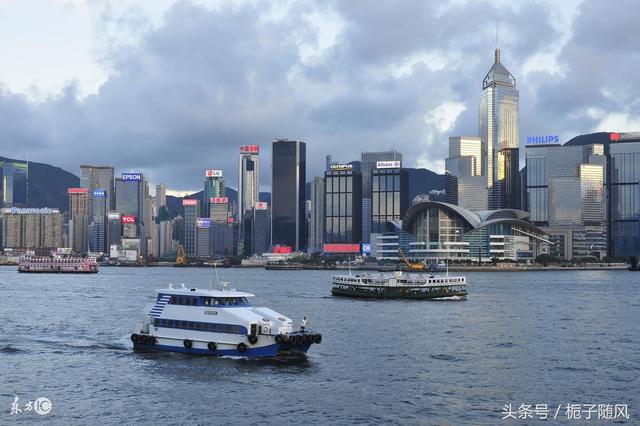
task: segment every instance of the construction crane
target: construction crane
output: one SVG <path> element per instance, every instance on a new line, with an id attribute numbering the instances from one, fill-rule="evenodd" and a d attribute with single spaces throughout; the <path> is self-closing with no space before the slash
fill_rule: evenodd
<path id="1" fill-rule="evenodd" d="M 186 266 L 187 264 L 187 260 L 184 248 L 182 244 L 180 244 L 177 251 L 177 255 L 176 260 L 174 266 Z"/>
<path id="2" fill-rule="evenodd" d="M 403 252 L 399 247 L 398 251 L 402 258 L 404 263 L 406 264 L 410 272 L 411 271 L 425 271 L 426 269 L 425 265 L 421 262 L 410 262 Z"/>

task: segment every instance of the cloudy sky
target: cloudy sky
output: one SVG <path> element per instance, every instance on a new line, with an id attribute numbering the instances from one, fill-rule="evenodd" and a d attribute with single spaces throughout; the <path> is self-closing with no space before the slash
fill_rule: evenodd
<path id="1" fill-rule="evenodd" d="M 500 45 L 503 63 L 516 76 L 520 95 L 520 142 L 533 135 L 559 134 L 564 142 L 574 135 L 596 131 L 639 131 L 640 5 L 634 0 L 496 1 L 354 0 L 334 1 L 180 1 L 0 0 L 0 155 L 54 164 L 77 174 L 81 163 L 112 164 L 119 171 L 142 171 L 154 183 L 164 182 L 176 192 L 200 189 L 204 168 L 223 168 L 229 186 L 235 187 L 238 147 L 243 144 L 261 144 L 263 189 L 270 189 L 270 141 L 278 137 L 307 141 L 308 176 L 321 173 L 325 153 L 345 161 L 357 159 L 361 151 L 396 149 L 404 153 L 406 167 L 426 167 L 442 173 L 448 135 L 477 135 L 478 98 L 483 78 L 492 64 L 496 40 L 496 19 L 500 19 Z"/>

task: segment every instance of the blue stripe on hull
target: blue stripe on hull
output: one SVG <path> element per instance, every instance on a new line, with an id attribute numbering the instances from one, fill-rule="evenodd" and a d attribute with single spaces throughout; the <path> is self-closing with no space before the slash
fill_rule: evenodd
<path id="1" fill-rule="evenodd" d="M 159 345 L 146 345 L 135 342 L 134 349 L 156 350 L 181 353 L 211 356 L 233 356 L 251 358 L 261 358 L 276 357 L 279 350 L 294 350 L 297 352 L 306 353 L 312 343 L 307 343 L 295 346 L 287 345 L 274 344 L 266 346 L 254 348 L 248 348 L 246 352 L 241 352 L 236 349 L 229 349 L 219 350 L 212 352 L 207 349 L 195 348 L 188 349 L 183 346 Z"/>

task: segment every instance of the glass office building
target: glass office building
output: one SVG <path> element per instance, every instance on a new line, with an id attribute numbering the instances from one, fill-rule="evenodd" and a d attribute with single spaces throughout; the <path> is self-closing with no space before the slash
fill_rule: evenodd
<path id="1" fill-rule="evenodd" d="M 604 177 L 606 162 L 603 144 L 591 144 L 587 145 L 531 145 L 526 147 L 526 204 L 531 216 L 531 221 L 540 226 L 549 233 L 552 240 L 562 242 L 561 247 L 554 248 L 553 252 L 567 259 L 583 257 L 603 257 L 607 255 L 606 201 L 604 194 Z"/>
<path id="2" fill-rule="evenodd" d="M 213 198 L 225 197 L 225 188 L 222 170 L 205 170 L 205 176 L 203 193 L 200 206 L 201 210 L 200 213 L 201 217 L 208 217 L 210 213 L 210 200 Z"/>
<path id="3" fill-rule="evenodd" d="M 8 161 L 0 161 L 0 207 L 26 207 L 28 203 L 28 163 Z"/>
<path id="4" fill-rule="evenodd" d="M 272 214 L 271 237 L 271 245 L 283 245 L 292 247 L 296 251 L 303 251 L 306 247 L 305 199 L 306 179 L 306 144 L 302 141 L 282 139 L 275 139 L 272 144 L 272 201 L 271 210 Z"/>
<path id="5" fill-rule="evenodd" d="M 607 182 L 609 208 L 609 240 L 611 255 L 622 256 L 632 256 L 636 258 L 640 255 L 640 141 L 630 142 L 625 142 L 612 136 L 612 142 L 608 145 L 609 163 Z M 627 134 L 611 134 L 615 135 L 629 135 Z M 636 140 L 640 138 L 639 134 Z"/>
<path id="6" fill-rule="evenodd" d="M 362 192 L 362 240 L 369 243 L 371 231 L 372 216 L 372 181 L 371 179 L 372 173 L 379 161 L 397 161 L 402 162 L 402 154 L 393 150 L 392 151 L 372 152 L 365 152 L 361 153 L 361 164 L 360 169 L 362 173 L 362 179 L 363 183 Z"/>
<path id="7" fill-rule="evenodd" d="M 491 208 L 502 208 L 502 203 L 505 198 L 501 193 L 506 189 L 505 182 L 515 182 L 519 180 L 519 175 L 505 162 L 509 159 L 502 150 L 509 149 L 517 149 L 519 145 L 519 93 L 516 87 L 516 79 L 504 66 L 500 60 L 500 49 L 495 49 L 495 62 L 483 80 L 479 109 L 479 133 L 482 140 L 482 175 L 486 176 L 490 199 L 489 203 Z"/>
<path id="8" fill-rule="evenodd" d="M 395 162 L 377 162 L 378 166 L 372 171 L 372 200 L 371 233 L 383 233 L 387 222 L 400 220 L 409 206 L 409 196 L 408 191 L 409 181 L 407 171 L 399 167 L 401 163 L 397 162 L 389 167 L 388 165 Z"/>
<path id="9" fill-rule="evenodd" d="M 311 203 L 310 213 L 309 236 L 309 252 L 321 252 L 323 249 L 325 222 L 325 186 L 323 177 L 315 176 L 311 183 L 310 205 Z"/>
<path id="10" fill-rule="evenodd" d="M 362 243 L 362 186 L 362 173 L 350 164 L 335 164 L 330 166 L 330 171 L 325 172 L 324 182 L 325 192 L 325 214 L 324 243 Z"/>

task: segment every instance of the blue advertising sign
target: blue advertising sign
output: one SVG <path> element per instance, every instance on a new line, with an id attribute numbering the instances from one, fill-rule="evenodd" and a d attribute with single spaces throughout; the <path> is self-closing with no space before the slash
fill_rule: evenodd
<path id="1" fill-rule="evenodd" d="M 549 135 L 545 136 L 528 136 L 527 139 L 527 145 L 540 144 L 558 144 L 560 143 L 559 138 L 559 136 L 555 135 Z"/>
<path id="2" fill-rule="evenodd" d="M 196 218 L 196 226 L 199 228 L 209 228 L 211 224 L 211 222 L 210 218 Z"/>
<path id="3" fill-rule="evenodd" d="M 362 243 L 361 252 L 364 254 L 370 254 L 371 252 L 371 244 L 369 243 Z"/>
<path id="4" fill-rule="evenodd" d="M 101 189 L 95 189 L 97 190 L 93 190 L 93 197 L 102 198 L 106 197 L 106 191 Z"/>
<path id="5" fill-rule="evenodd" d="M 122 180 L 125 181 L 141 181 L 142 179 L 142 174 L 140 173 L 122 173 Z"/>

